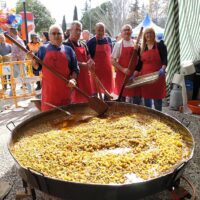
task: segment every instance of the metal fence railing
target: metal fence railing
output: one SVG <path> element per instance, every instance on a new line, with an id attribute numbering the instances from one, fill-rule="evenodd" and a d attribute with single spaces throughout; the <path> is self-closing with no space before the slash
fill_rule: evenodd
<path id="1" fill-rule="evenodd" d="M 3 100 L 9 99 L 13 99 L 14 102 L 16 107 L 18 107 L 17 103 L 18 99 L 23 98 L 35 96 L 36 94 L 34 87 L 34 83 L 41 80 L 41 75 L 36 77 L 33 73 L 32 68 L 32 61 L 30 60 L 25 60 L 25 61 L 5 62 L 0 63 L 0 99 L 5 99 Z M 8 88 L 10 89 L 5 89 L 6 86 L 10 87 Z"/>

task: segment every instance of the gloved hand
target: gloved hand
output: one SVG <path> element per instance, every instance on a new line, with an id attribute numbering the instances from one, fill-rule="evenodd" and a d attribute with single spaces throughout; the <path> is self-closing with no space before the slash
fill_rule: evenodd
<path id="1" fill-rule="evenodd" d="M 162 67 L 159 71 L 159 76 L 164 76 L 166 72 L 165 70 L 166 69 Z"/>
<path id="2" fill-rule="evenodd" d="M 71 78 L 73 79 L 70 79 L 68 83 L 68 87 L 72 88 L 76 86 L 77 83 L 75 79 Z"/>
<path id="3" fill-rule="evenodd" d="M 129 81 L 133 82 L 135 78 L 135 76 L 133 74 L 129 79 Z"/>

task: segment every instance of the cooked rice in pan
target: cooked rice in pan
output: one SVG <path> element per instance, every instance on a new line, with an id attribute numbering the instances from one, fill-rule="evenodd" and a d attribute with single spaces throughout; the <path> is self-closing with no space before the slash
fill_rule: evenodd
<path id="1" fill-rule="evenodd" d="M 93 118 L 86 122 L 81 123 L 68 127 L 63 126 L 56 129 L 49 128 L 40 132 L 34 133 L 34 130 L 28 130 L 27 135 L 20 138 L 12 145 L 11 150 L 14 156 L 22 166 L 31 168 L 41 172 L 45 175 L 51 177 L 68 181 L 87 183 L 110 184 L 121 184 L 131 182 L 136 182 L 137 180 L 146 180 L 157 177 L 168 172 L 178 164 L 190 155 L 190 151 L 179 129 L 170 125 L 169 123 L 165 122 L 158 117 L 136 113 L 138 114 L 123 115 L 123 113 L 116 113 L 104 118 Z M 132 174 L 136 179 L 128 179 Z"/>

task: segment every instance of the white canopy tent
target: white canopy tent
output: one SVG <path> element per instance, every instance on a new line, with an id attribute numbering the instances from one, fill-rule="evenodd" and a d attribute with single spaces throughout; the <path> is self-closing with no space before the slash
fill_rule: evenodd
<path id="1" fill-rule="evenodd" d="M 132 37 L 137 37 L 140 31 L 141 27 L 148 28 L 150 27 L 154 29 L 156 33 L 157 39 L 159 40 L 163 39 L 164 35 L 164 29 L 155 24 L 150 18 L 148 14 L 147 14 L 142 22 L 137 26 L 133 29 L 132 30 Z"/>

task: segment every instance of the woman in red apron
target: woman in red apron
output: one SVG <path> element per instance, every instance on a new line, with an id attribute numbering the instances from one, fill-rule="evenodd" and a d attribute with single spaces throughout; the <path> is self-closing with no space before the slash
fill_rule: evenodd
<path id="1" fill-rule="evenodd" d="M 52 68 L 68 79 L 72 78 L 71 79 L 68 85 L 66 83 L 44 67 L 42 67 L 42 104 L 41 106 L 42 112 L 53 108 L 45 104 L 45 102 L 50 103 L 56 106 L 60 106 L 69 104 L 71 100 L 70 97 L 70 88 L 68 87 L 73 87 L 75 84 L 74 77 L 75 79 L 79 71 L 76 59 L 73 50 L 69 47 L 62 45 L 62 41 L 63 33 L 60 27 L 56 25 L 52 25 L 50 28 L 50 43 L 41 47 L 38 52 L 38 56 L 44 63 Z"/>
<path id="2" fill-rule="evenodd" d="M 150 84 L 147 84 L 141 87 L 142 97 L 143 97 L 145 102 L 145 106 L 150 107 L 152 107 L 152 100 L 154 101 L 154 105 L 156 110 L 162 111 L 162 99 L 166 97 L 166 92 L 165 69 L 167 65 L 167 51 L 166 47 L 163 42 L 157 43 L 155 40 L 155 31 L 151 28 L 147 28 L 144 33 L 143 37 L 143 41 L 141 53 L 141 74 L 143 75 L 158 71 L 159 71 L 159 79 L 154 82 Z"/>
<path id="3" fill-rule="evenodd" d="M 122 40 L 115 44 L 112 55 L 112 61 L 113 65 L 116 69 L 115 87 L 114 94 L 119 95 L 122 88 L 123 82 L 124 82 L 125 74 L 127 74 L 127 78 L 131 78 L 130 77 L 134 72 L 136 70 L 135 67 L 138 61 L 138 57 L 135 57 L 137 58 L 133 60 L 132 66 L 128 69 L 129 64 L 133 51 L 136 51 L 134 47 L 134 43 L 132 39 L 131 40 L 132 28 L 129 24 L 127 24 L 122 27 L 122 30 L 123 40 Z M 133 103 L 137 104 L 141 103 L 140 102 L 141 91 L 140 88 L 136 88 L 128 89 L 124 88 L 121 101 L 125 101 L 125 97 L 132 97 L 133 99 Z"/>
<path id="4" fill-rule="evenodd" d="M 103 36 L 105 35 L 105 27 L 103 23 L 97 23 L 95 28 L 96 36 L 97 37 L 92 38 L 87 44 L 91 55 L 95 63 L 95 72 L 97 76 L 100 80 L 108 92 L 111 93 L 113 92 L 114 86 L 113 72 L 111 62 L 111 48 L 107 37 Z M 98 92 L 95 88 L 94 91 L 96 93 Z M 95 49 L 92 48 L 95 47 Z M 95 54 L 94 52 L 95 50 Z"/>
<path id="5" fill-rule="evenodd" d="M 82 28 L 82 24 L 80 22 L 74 21 L 76 22 L 72 22 L 70 29 L 70 36 L 68 40 L 63 44 L 65 44 L 72 47 L 75 52 L 78 62 L 78 64 L 80 68 L 80 73 L 77 79 L 77 86 L 87 94 L 90 96 L 92 95 L 92 87 L 91 74 L 89 70 L 90 67 L 88 63 L 89 59 L 87 55 L 86 45 L 85 45 L 79 41 L 81 33 Z M 76 103 L 87 102 L 89 101 L 79 93 L 78 92 L 74 90 L 72 94 L 72 103 Z"/>

